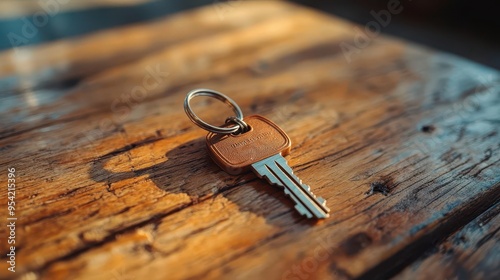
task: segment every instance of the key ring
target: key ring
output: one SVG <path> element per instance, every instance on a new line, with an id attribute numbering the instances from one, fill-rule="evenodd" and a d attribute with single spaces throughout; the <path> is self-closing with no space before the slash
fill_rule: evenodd
<path id="1" fill-rule="evenodd" d="M 192 122 L 198 126 L 208 131 L 215 133 L 222 134 L 226 134 L 237 133 L 241 130 L 244 131 L 248 130 L 248 126 L 243 120 L 243 114 L 239 106 L 232 99 L 221 93 L 213 90 L 207 89 L 196 89 L 189 92 L 186 97 L 184 103 L 184 109 L 186 113 Z M 190 105 L 190 100 L 198 96 L 203 96 L 212 97 L 217 99 L 223 102 L 231 107 L 233 111 L 236 115 L 236 117 L 230 117 L 226 119 L 226 124 L 231 122 L 236 124 L 235 126 L 227 127 L 222 127 L 216 126 L 209 124 L 198 117 L 193 111 Z"/>

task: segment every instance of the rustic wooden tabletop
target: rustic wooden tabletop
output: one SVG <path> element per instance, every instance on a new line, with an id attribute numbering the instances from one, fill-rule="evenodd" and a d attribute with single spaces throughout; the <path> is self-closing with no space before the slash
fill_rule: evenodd
<path id="1" fill-rule="evenodd" d="M 104 31 L 80 37 L 0 53 L 0 167 L 2 223 L 16 227 L 1 226 L 1 278 L 50 279 L 372 279 L 392 277 L 399 279 L 499 279 L 500 177 L 500 72 L 458 58 L 377 33 L 375 24 L 367 34 L 365 28 L 305 8 L 278 1 L 240 1 L 231 5 L 217 4 L 146 23 Z M 326 198 L 332 217 L 315 222 L 299 215 L 283 192 L 251 174 L 232 176 L 220 170 L 206 154 L 205 131 L 193 125 L 185 115 L 182 103 L 187 92 L 196 88 L 212 88 L 231 96 L 241 107 L 245 115 L 260 114 L 274 121 L 288 133 L 293 145 L 287 162 L 317 195 Z M 218 103 L 203 99 L 194 105 L 206 119 L 217 123 L 229 116 Z M 14 247 L 15 272 L 8 271 Z M 8 211 L 8 201 L 14 201 L 16 206 Z"/>

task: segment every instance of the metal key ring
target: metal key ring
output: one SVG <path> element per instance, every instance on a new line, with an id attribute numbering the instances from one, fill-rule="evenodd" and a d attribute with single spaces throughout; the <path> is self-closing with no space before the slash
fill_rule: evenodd
<path id="1" fill-rule="evenodd" d="M 239 120 L 243 121 L 243 114 L 239 106 L 232 99 L 221 93 L 213 90 L 207 89 L 196 89 L 189 92 L 186 97 L 184 103 L 184 109 L 186 113 L 192 122 L 202 128 L 211 132 L 222 134 L 229 134 L 234 133 L 241 129 L 239 125 L 228 127 L 222 127 L 216 126 L 209 124 L 198 117 L 193 111 L 190 105 L 190 100 L 198 96 L 203 96 L 212 97 L 217 99 L 223 102 L 231 107 Z"/>

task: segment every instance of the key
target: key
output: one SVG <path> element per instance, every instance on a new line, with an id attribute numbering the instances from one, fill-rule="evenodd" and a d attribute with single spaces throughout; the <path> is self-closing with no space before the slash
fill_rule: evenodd
<path id="1" fill-rule="evenodd" d="M 249 125 L 250 130 L 244 133 L 236 135 L 232 134 L 225 134 L 209 133 L 206 138 L 209 155 L 218 166 L 228 173 L 234 175 L 240 174 L 251 170 L 260 178 L 265 178 L 270 184 L 278 186 L 284 189 L 285 194 L 289 196 L 295 203 L 295 209 L 301 214 L 309 218 L 316 218 L 320 219 L 329 217 L 329 209 L 326 205 L 326 201 L 320 197 L 316 197 L 311 191 L 309 186 L 305 184 L 295 175 L 284 157 L 290 153 L 291 143 L 289 136 L 284 131 L 271 121 L 264 117 L 257 115 L 244 118 L 243 121 Z"/>

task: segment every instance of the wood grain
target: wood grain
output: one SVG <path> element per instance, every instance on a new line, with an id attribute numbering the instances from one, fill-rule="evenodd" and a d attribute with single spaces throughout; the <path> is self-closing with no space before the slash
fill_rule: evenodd
<path id="1" fill-rule="evenodd" d="M 500 263 L 499 246 L 500 205 L 498 203 L 479 216 L 460 230 L 450 236 L 443 242 L 437 246 L 433 247 L 420 259 L 397 275 L 396 279 L 427 279 L 431 278 L 444 279 L 498 279 L 500 276 L 500 272 L 496 266 Z"/>
<path id="2" fill-rule="evenodd" d="M 439 242 L 444 246 L 456 235 L 495 209 L 500 196 L 499 73 L 494 70 L 400 40 L 379 36 L 347 61 L 340 44 L 354 42 L 357 26 L 301 7 L 274 1 L 247 1 L 229 9 L 222 20 L 211 6 L 161 20 L 22 50 L 37 58 L 24 73 L 17 71 L 14 51 L 2 53 L 1 83 L 7 90 L 1 94 L 0 162 L 2 179 L 8 167 L 15 167 L 18 174 L 18 275 L 39 279 L 200 279 L 319 279 L 384 278 L 395 275 L 407 279 L 438 269 L 446 276 L 446 260 L 427 261 L 425 255 Z M 181 106 L 186 92 L 197 87 L 212 88 L 230 95 L 242 108 L 245 115 L 262 114 L 277 123 L 292 138 L 292 150 L 287 160 L 298 176 L 310 185 L 316 194 L 325 198 L 331 211 L 331 218 L 314 223 L 297 214 L 283 192 L 248 174 L 233 176 L 224 173 L 208 158 L 204 142 L 205 132 L 190 123 Z M 494 250 L 496 235 L 462 268 L 477 276 L 495 271 Z M 223 122 L 225 117 L 208 102 L 203 114 L 211 121 Z M 0 277 L 12 276 L 5 268 L 4 257 Z M 6 189 L 1 188 L 0 201 L 6 201 Z M 149 38 L 133 47 L 134 38 Z M 493 227 L 477 237 L 496 232 Z M 7 244 L 1 241 L 0 250 L 5 253 Z M 481 262 L 480 270 L 469 266 Z M 479 261 L 484 254 L 490 261 Z M 165 30 L 173 30 L 166 39 Z"/>

